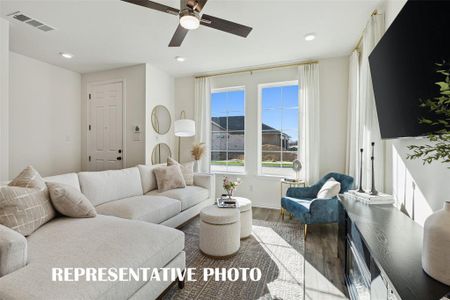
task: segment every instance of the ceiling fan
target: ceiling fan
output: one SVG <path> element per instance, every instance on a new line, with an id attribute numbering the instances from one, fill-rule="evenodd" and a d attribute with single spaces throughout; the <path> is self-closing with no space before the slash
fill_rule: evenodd
<path id="1" fill-rule="evenodd" d="M 167 13 L 178 16 L 179 18 L 179 24 L 169 44 L 169 47 L 178 47 L 181 45 L 189 30 L 195 30 L 201 25 L 205 26 L 240 36 L 244 38 L 248 36 L 252 29 L 253 28 L 243 25 L 219 18 L 205 14 L 199 15 L 208 0 L 180 0 L 180 9 L 173 8 L 168 6 L 151 1 L 145 0 L 120 0 L 122 1 L 145 7 Z"/>

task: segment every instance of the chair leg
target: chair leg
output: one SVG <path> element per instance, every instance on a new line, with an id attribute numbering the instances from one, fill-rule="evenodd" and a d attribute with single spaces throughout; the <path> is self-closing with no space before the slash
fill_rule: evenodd
<path id="1" fill-rule="evenodd" d="M 281 207 L 280 214 L 282 221 L 284 221 L 285 210 L 286 209 L 282 208 Z"/>
<path id="2" fill-rule="evenodd" d="M 291 213 L 289 213 L 289 219 L 292 220 L 293 218 L 293 214 Z"/>
<path id="3" fill-rule="evenodd" d="M 307 234 L 307 226 L 309 225 L 305 224 L 304 225 L 304 240 L 306 240 Z"/>

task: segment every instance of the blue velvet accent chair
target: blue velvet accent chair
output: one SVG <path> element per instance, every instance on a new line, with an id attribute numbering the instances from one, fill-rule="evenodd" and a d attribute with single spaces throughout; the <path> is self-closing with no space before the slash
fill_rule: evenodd
<path id="1" fill-rule="evenodd" d="M 316 197 L 318 192 L 328 179 L 332 177 L 341 184 L 340 194 L 346 192 L 353 187 L 354 180 L 352 177 L 338 173 L 329 173 L 318 182 L 312 186 L 304 188 L 298 187 L 292 187 L 287 190 L 286 196 L 281 198 L 282 215 L 284 218 L 284 211 L 286 211 L 292 216 L 305 225 L 305 237 L 306 237 L 307 224 L 337 223 L 338 219 L 338 198 L 334 197 L 330 199 L 321 199 Z"/>

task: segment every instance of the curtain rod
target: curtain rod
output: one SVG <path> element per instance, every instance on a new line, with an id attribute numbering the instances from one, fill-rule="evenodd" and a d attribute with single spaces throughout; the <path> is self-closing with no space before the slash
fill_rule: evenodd
<path id="1" fill-rule="evenodd" d="M 244 73 L 250 73 L 259 71 L 263 71 L 272 70 L 291 67 L 309 64 L 315 64 L 319 62 L 317 61 L 306 61 L 304 62 L 300 62 L 288 64 L 272 66 L 245 69 L 234 71 L 215 73 L 215 74 L 199 76 L 195 76 L 195 79 L 202 78 L 207 78 L 220 76 L 237 74 Z"/>
<path id="2" fill-rule="evenodd" d="M 356 45 L 352 51 L 352 52 L 359 49 L 361 45 L 363 39 L 364 33 L 365 30 L 364 30 L 359 39 Z M 371 17 L 376 15 L 380 15 L 381 13 L 376 9 L 372 12 Z"/>

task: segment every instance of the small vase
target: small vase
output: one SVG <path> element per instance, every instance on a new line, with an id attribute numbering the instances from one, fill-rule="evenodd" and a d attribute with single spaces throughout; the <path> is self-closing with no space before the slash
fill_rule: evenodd
<path id="1" fill-rule="evenodd" d="M 436 212 L 427 218 L 424 225 L 423 247 L 422 258 L 422 267 L 427 274 L 437 280 L 447 285 L 450 285 L 450 261 L 449 257 L 450 241 L 450 199 L 444 203 L 444 208 Z"/>
<path id="2" fill-rule="evenodd" d="M 193 169 L 194 173 L 199 173 L 199 160 L 194 160 L 194 165 Z"/>
<path id="3" fill-rule="evenodd" d="M 233 191 L 232 190 L 228 190 L 230 191 L 227 191 L 227 193 L 229 200 L 232 200 Z"/>

